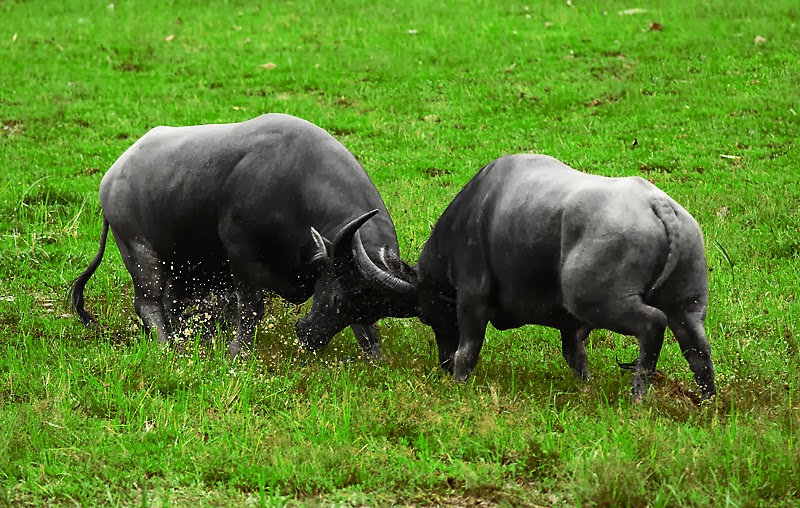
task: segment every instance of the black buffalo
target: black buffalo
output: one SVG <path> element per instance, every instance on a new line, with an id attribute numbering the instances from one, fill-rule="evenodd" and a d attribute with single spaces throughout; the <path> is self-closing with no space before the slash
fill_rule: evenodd
<path id="1" fill-rule="evenodd" d="M 667 325 L 672 329 L 705 399 L 715 394 L 710 347 L 704 332 L 708 300 L 707 266 L 701 229 L 689 213 L 663 192 L 642 178 L 610 178 L 581 173 L 550 157 L 539 155 L 514 155 L 498 159 L 484 168 L 464 187 L 440 217 L 422 251 L 414 277 L 401 276 L 401 262 L 389 255 L 388 271 L 373 263 L 367 242 L 360 250 L 356 234 L 357 261 L 371 278 L 390 281 L 405 294 L 406 305 L 416 305 L 415 313 L 436 332 L 440 365 L 460 381 L 466 380 L 476 365 L 488 322 L 502 330 L 533 323 L 555 328 L 561 331 L 563 356 L 576 375 L 583 380 L 590 380 L 584 341 L 595 327 L 637 337 L 641 349 L 632 380 L 634 399 L 642 399 L 652 381 Z"/>
<path id="2" fill-rule="evenodd" d="M 155 330 L 161 343 L 170 342 L 176 324 L 189 304 L 212 292 L 235 293 L 235 336 L 227 348 L 232 358 L 252 346 L 255 327 L 263 315 L 265 292 L 273 292 L 296 304 L 315 296 L 311 310 L 295 327 L 298 338 L 309 350 L 323 347 L 340 331 L 350 324 L 365 355 L 380 357 L 379 337 L 375 323 L 379 318 L 396 314 L 383 286 L 362 276 L 354 260 L 353 235 L 359 230 L 368 256 L 381 265 L 379 251 L 399 255 L 395 227 L 375 186 L 353 155 L 326 131 L 306 121 L 284 114 L 268 114 L 242 123 L 154 128 L 133 144 L 111 167 L 99 184 L 103 223 L 99 252 L 89 266 L 74 282 L 70 291 L 71 306 L 87 327 L 93 319 L 84 309 L 83 286 L 101 263 L 109 227 L 134 283 L 134 306 L 146 329 Z"/>

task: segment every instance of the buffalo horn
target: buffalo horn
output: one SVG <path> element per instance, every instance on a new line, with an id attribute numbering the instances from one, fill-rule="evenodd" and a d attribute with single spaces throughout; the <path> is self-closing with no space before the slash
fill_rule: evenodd
<path id="1" fill-rule="evenodd" d="M 396 293 L 405 294 L 411 294 L 414 290 L 414 286 L 410 283 L 380 268 L 370 259 L 365 250 L 359 232 L 356 232 L 354 239 L 355 257 L 358 265 L 362 273 L 367 280 L 372 281 L 387 289 Z"/>
<path id="2" fill-rule="evenodd" d="M 333 241 L 332 255 L 334 258 L 347 257 L 352 256 L 352 240 L 355 233 L 364 223 L 378 213 L 379 209 L 375 209 L 354 219 L 344 226 L 336 235 Z"/>

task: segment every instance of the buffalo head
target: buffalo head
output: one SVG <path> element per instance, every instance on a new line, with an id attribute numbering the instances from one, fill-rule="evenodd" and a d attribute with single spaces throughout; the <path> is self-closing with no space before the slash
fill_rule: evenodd
<path id="1" fill-rule="evenodd" d="M 361 239 L 359 228 L 379 211 L 376 209 L 350 221 L 336 235 L 331 242 L 311 227 L 311 233 L 316 251 L 311 260 L 317 275 L 312 306 L 308 314 L 296 323 L 295 330 L 298 338 L 305 348 L 314 351 L 326 346 L 336 334 L 348 326 L 352 326 L 364 353 L 374 357 L 380 357 L 379 337 L 375 323 L 383 317 L 405 317 L 414 315 L 414 302 L 413 284 L 389 272 L 394 261 L 401 262 L 384 247 L 367 246 L 386 268 L 380 268 L 371 260 Z M 368 259 L 370 263 L 365 263 L 362 258 Z"/>

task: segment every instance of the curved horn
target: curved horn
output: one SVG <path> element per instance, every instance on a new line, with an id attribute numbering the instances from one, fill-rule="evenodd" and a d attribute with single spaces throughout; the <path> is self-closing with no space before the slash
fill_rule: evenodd
<path id="1" fill-rule="evenodd" d="M 326 239 L 313 227 L 311 227 L 311 233 L 315 246 L 315 251 L 310 261 L 312 264 L 322 259 L 328 258 L 330 255 L 330 242 Z"/>
<path id="2" fill-rule="evenodd" d="M 367 280 L 372 281 L 385 288 L 393 292 L 403 295 L 411 295 L 415 290 L 414 285 L 381 269 L 370 259 L 365 250 L 360 237 L 360 233 L 356 231 L 354 239 L 355 258 L 362 273 Z"/>
<path id="3" fill-rule="evenodd" d="M 336 235 L 332 244 L 333 246 L 331 254 L 333 258 L 348 257 L 352 255 L 352 242 L 353 236 L 364 223 L 378 213 L 380 209 L 375 209 L 354 219 L 344 226 Z"/>

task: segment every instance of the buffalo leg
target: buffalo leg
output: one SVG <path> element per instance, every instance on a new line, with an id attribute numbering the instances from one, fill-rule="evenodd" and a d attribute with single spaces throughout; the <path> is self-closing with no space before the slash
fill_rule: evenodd
<path id="1" fill-rule="evenodd" d="M 168 319 L 172 330 L 174 331 L 180 326 L 183 315 L 186 309 L 191 302 L 191 293 L 180 279 L 174 276 L 166 279 L 162 299 L 163 308 Z"/>
<path id="2" fill-rule="evenodd" d="M 214 309 L 207 303 L 207 298 L 210 293 L 196 277 L 171 277 L 166 284 L 163 300 L 165 310 L 170 321 L 174 338 L 175 333 L 183 332 L 191 322 L 191 332 L 184 338 L 193 340 L 197 332 L 203 343 L 210 344 L 216 329 L 217 316 Z M 196 307 L 190 311 L 191 305 Z"/>
<path id="3" fill-rule="evenodd" d="M 213 324 L 218 325 L 221 331 L 228 331 L 237 321 L 237 316 L 238 312 L 236 295 L 235 292 L 225 290 L 223 291 L 213 291 L 210 293 L 214 299 L 209 308 L 213 317 Z"/>
<path id="4" fill-rule="evenodd" d="M 589 325 L 584 325 L 576 324 L 566 326 L 561 328 L 562 352 L 564 358 L 576 377 L 585 382 L 591 381 L 591 377 L 588 366 L 588 359 L 585 346 L 585 341 L 592 329 Z"/>
<path id="5" fill-rule="evenodd" d="M 688 363 L 701 390 L 702 399 L 708 399 L 715 395 L 714 374 L 714 369 L 711 359 L 711 348 L 704 331 L 704 312 L 688 312 L 677 315 L 669 314 L 668 323 L 676 338 L 683 354 Z"/>
<path id="6" fill-rule="evenodd" d="M 458 326 L 454 324 L 452 325 L 436 325 L 432 326 L 436 338 L 437 344 L 439 363 L 440 367 L 446 371 L 449 375 L 454 375 L 454 358 L 459 346 L 459 339 Z"/>
<path id="7" fill-rule="evenodd" d="M 577 305 L 574 309 L 570 309 L 575 315 L 597 327 L 608 329 L 621 334 L 636 336 L 640 347 L 640 356 L 634 371 L 632 382 L 632 397 L 635 402 L 642 402 L 654 376 L 658 359 L 662 348 L 667 321 L 666 315 L 660 310 L 644 303 L 640 295 L 636 295 L 614 300 L 607 305 L 598 305 L 594 303 L 588 303 L 584 305 Z"/>
<path id="8" fill-rule="evenodd" d="M 634 371 L 632 382 L 632 397 L 635 402 L 643 401 L 653 379 L 663 343 L 666 326 L 666 317 L 660 310 L 642 304 L 639 313 L 643 314 L 644 318 L 635 334 L 638 340 L 640 348 L 640 355 L 638 363 Z"/>
<path id="9" fill-rule="evenodd" d="M 464 298 L 459 298 L 457 306 L 457 312 L 459 335 L 459 345 L 454 357 L 454 366 L 453 371 L 454 379 L 458 382 L 463 382 L 467 380 L 477 363 L 483 343 L 488 322 L 485 305 L 481 303 L 468 301 Z"/>
<path id="10" fill-rule="evenodd" d="M 438 350 L 439 366 L 449 374 L 453 376 L 454 357 L 458 348 L 459 338 L 457 315 L 455 301 L 446 301 L 435 298 L 431 300 L 424 301 L 421 307 L 420 320 L 423 324 L 430 326 L 434 333 Z"/>
<path id="11" fill-rule="evenodd" d="M 155 331 L 160 344 L 167 344 L 170 340 L 170 330 L 163 304 L 163 294 L 166 278 L 164 264 L 151 249 L 142 244 L 127 245 L 117 239 L 117 244 L 126 267 L 131 275 L 134 285 L 134 307 L 147 332 Z"/>
<path id="12" fill-rule="evenodd" d="M 230 261 L 230 271 L 237 304 L 237 318 L 235 335 L 228 346 L 228 352 L 231 359 L 235 359 L 243 350 L 248 351 L 252 348 L 256 326 L 262 317 L 264 310 L 264 293 L 255 287 L 272 287 L 268 282 L 268 271 L 265 266 L 257 261 L 258 254 L 251 245 L 252 239 L 237 223 L 235 217 L 231 215 L 224 218 L 219 227 L 220 236 Z"/>
<path id="13" fill-rule="evenodd" d="M 142 321 L 145 329 L 148 333 L 155 330 L 160 344 L 166 344 L 170 342 L 170 332 L 164 317 L 165 314 L 163 308 L 160 298 L 148 298 L 145 293 L 135 290 L 134 293 L 134 308 Z"/>
<path id="14" fill-rule="evenodd" d="M 248 352 L 252 349 L 256 326 L 263 316 L 264 310 L 264 296 L 262 292 L 254 289 L 247 284 L 241 281 L 236 281 L 236 291 L 238 316 L 236 333 L 233 339 L 228 346 L 228 351 L 231 358 L 234 359 L 241 353 L 243 349 Z"/>
<path id="15" fill-rule="evenodd" d="M 355 335 L 364 356 L 368 360 L 379 361 L 381 358 L 380 336 L 376 325 L 374 323 L 367 326 L 356 324 L 352 324 L 351 327 Z"/>

